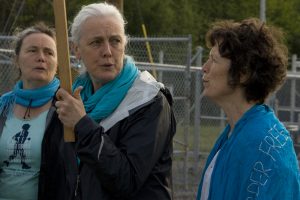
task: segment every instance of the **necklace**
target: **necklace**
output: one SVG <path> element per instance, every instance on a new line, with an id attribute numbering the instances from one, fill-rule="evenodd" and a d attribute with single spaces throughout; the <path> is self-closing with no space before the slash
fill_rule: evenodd
<path id="1" fill-rule="evenodd" d="M 24 114 L 23 119 L 24 121 L 28 121 L 32 118 L 30 118 L 30 113 L 31 109 L 32 99 L 31 99 L 28 106 L 27 107 L 27 108 Z"/>

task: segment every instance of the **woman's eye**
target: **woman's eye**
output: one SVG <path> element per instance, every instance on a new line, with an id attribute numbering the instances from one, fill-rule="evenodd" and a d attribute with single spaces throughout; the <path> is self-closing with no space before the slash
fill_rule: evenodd
<path id="1" fill-rule="evenodd" d="M 34 49 L 29 49 L 28 52 L 36 52 L 36 50 Z"/>
<path id="2" fill-rule="evenodd" d="M 47 53 L 47 54 L 53 56 L 54 54 L 54 53 L 50 51 L 48 52 Z"/>
<path id="3" fill-rule="evenodd" d="M 96 41 L 92 41 L 90 44 L 90 45 L 95 46 L 99 45 L 101 42 L 98 40 L 94 40 Z"/>
<path id="4" fill-rule="evenodd" d="M 122 41 L 118 38 L 112 38 L 111 41 L 111 43 L 115 45 L 120 43 Z"/>
<path id="5" fill-rule="evenodd" d="M 120 41 L 121 43 L 120 39 L 113 39 L 113 42 L 119 43 Z"/>

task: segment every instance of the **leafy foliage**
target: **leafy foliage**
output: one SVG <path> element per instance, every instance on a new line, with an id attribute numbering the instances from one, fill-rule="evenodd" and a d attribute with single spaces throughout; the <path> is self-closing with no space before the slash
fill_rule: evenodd
<path id="1" fill-rule="evenodd" d="M 143 36 L 141 25 L 144 24 L 147 29 L 148 36 L 179 36 L 191 34 L 193 38 L 194 47 L 201 45 L 205 47 L 205 34 L 212 22 L 222 19 L 240 20 L 245 18 L 254 17 L 259 17 L 259 0 L 254 1 L 236 0 L 175 0 L 153 0 L 149 1 L 143 0 L 123 0 L 125 17 L 128 22 L 127 27 L 127 33 L 132 36 Z M 36 0 L 25 0 L 24 7 L 18 16 L 18 10 L 23 0 L 0 0 L 1 7 L 0 10 L 0 25 L 2 34 L 12 34 L 15 27 L 26 27 L 38 21 L 44 21 L 48 24 L 54 26 L 54 17 L 52 5 L 52 0 L 46 0 L 42 1 Z M 286 34 L 286 40 L 289 47 L 290 54 L 296 54 L 300 55 L 300 0 L 267 0 L 266 13 L 267 23 L 273 24 L 282 28 Z M 83 5 L 96 2 L 94 0 L 67 0 L 67 13 L 70 25 L 73 18 Z M 9 20 L 9 15 L 12 15 Z"/>

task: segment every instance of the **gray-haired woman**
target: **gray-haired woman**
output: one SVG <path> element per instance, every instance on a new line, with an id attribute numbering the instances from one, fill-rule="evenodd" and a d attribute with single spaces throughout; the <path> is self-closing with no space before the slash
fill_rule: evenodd
<path id="1" fill-rule="evenodd" d="M 156 199 L 165 200 L 172 199 L 171 185 L 172 151 L 172 139 L 175 132 L 176 125 L 172 109 L 172 98 L 167 89 L 147 72 L 140 72 L 131 58 L 125 55 L 125 48 L 127 41 L 124 29 L 124 20 L 121 14 L 114 6 L 104 3 L 98 3 L 83 7 L 74 20 L 72 27 L 72 36 L 74 40 L 74 46 L 75 54 L 86 70 L 74 83 L 74 96 L 69 95 L 65 90 L 59 90 L 57 94 L 59 100 L 56 104 L 60 120 L 67 126 L 74 128 L 77 140 L 76 144 L 79 160 L 81 197 L 85 200 L 114 199 L 129 199 L 152 200 Z"/>

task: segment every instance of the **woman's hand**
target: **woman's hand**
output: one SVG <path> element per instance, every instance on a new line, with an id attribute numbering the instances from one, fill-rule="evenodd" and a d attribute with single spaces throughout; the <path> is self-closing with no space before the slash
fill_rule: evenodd
<path id="1" fill-rule="evenodd" d="M 76 88 L 73 94 L 73 96 L 68 93 L 67 91 L 62 88 L 59 89 L 56 94 L 58 101 L 56 101 L 55 105 L 57 109 L 58 117 L 65 126 L 69 127 L 74 128 L 74 127 L 82 117 L 86 115 L 85 109 L 80 95 L 80 92 L 82 89 L 81 85 L 80 87 Z"/>

